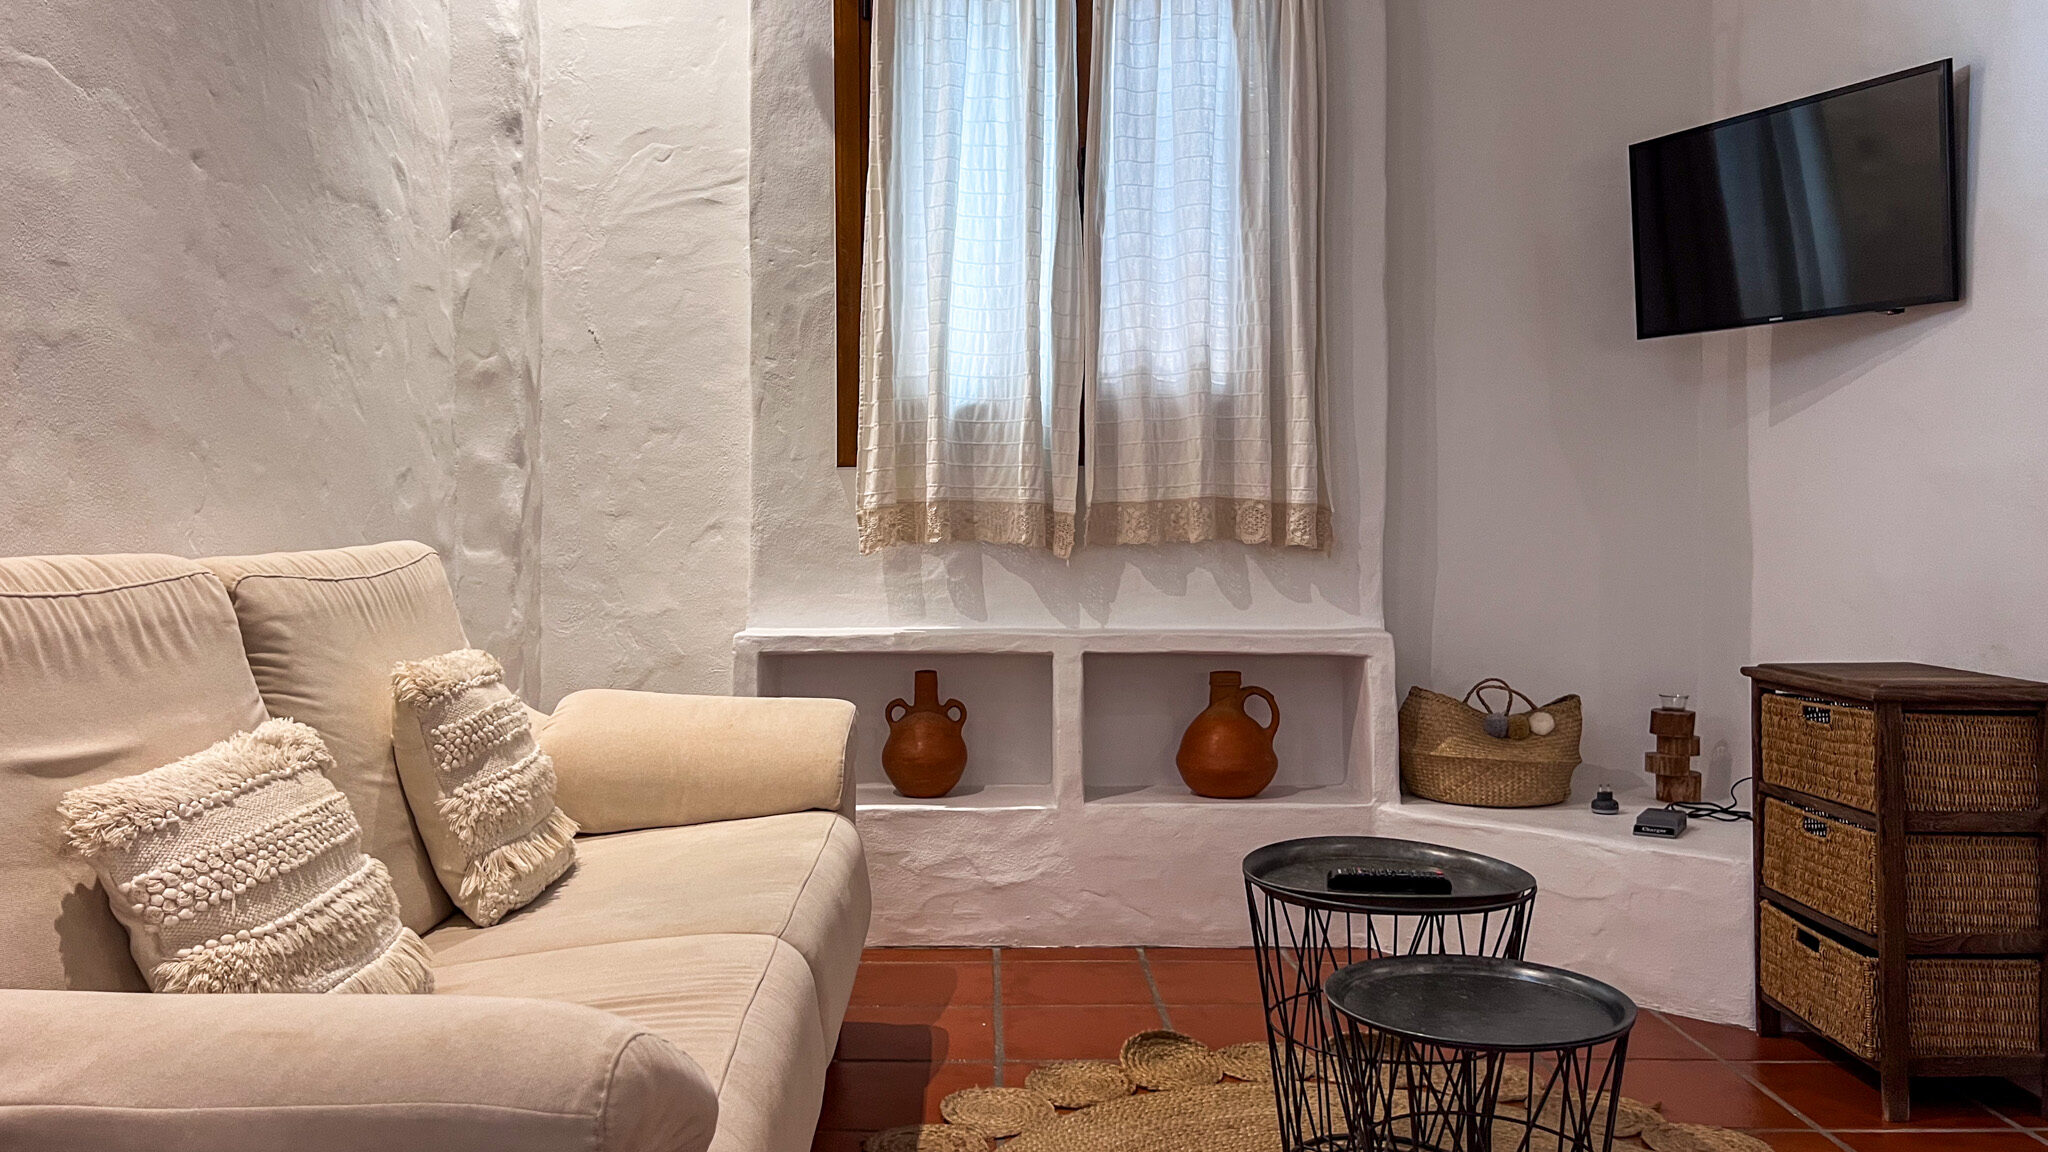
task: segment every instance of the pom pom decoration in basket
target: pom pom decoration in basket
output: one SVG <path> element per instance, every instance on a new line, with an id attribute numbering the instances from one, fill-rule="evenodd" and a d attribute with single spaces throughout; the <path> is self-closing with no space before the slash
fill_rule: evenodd
<path id="1" fill-rule="evenodd" d="M 1480 807 L 1529 807 L 1561 803 L 1569 797 L 1572 774 L 1580 762 L 1581 704 L 1578 695 L 1567 695 L 1540 707 L 1500 679 L 1482 680 L 1460 700 L 1419 687 L 1412 687 L 1399 712 L 1401 777 L 1406 791 L 1429 800 Z M 1476 698 L 1485 706 L 1488 691 L 1500 694 L 1505 721 L 1506 736 L 1488 735 L 1488 710 L 1471 703 Z M 1544 724 L 1530 720 L 1537 713 L 1547 714 L 1552 722 L 1546 734 L 1535 734 Z M 1516 700 L 1528 707 L 1516 712 Z"/>

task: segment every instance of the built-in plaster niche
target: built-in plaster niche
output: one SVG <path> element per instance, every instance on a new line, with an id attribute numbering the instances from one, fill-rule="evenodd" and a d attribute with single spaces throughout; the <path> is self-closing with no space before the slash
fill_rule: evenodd
<path id="1" fill-rule="evenodd" d="M 1084 797 L 1089 804 L 1197 804 L 1358 803 L 1369 784 L 1358 743 L 1364 658 L 1346 655 L 1209 653 L 1192 652 L 1128 653 L 1091 652 L 1084 656 L 1083 759 Z M 1218 670 L 1239 670 L 1246 684 L 1266 688 L 1280 704 L 1281 722 L 1273 744 L 1280 763 L 1274 782 L 1253 800 L 1209 800 L 1192 794 L 1179 776 L 1174 759 L 1186 726 L 1209 704 L 1209 673 Z M 1265 702 L 1253 696 L 1246 701 L 1246 712 L 1261 724 L 1271 722 Z"/>
<path id="2" fill-rule="evenodd" d="M 853 743 L 854 775 L 860 808 L 919 806 L 955 808 L 1044 807 L 1053 805 L 1053 674 L 1050 654 L 1011 654 L 912 652 L 826 652 L 762 654 L 758 692 L 762 695 L 836 698 L 852 701 L 859 709 Z M 968 712 L 964 732 L 970 756 L 962 781 L 947 797 L 911 800 L 896 793 L 882 769 L 881 752 L 889 731 L 884 714 L 892 699 L 912 700 L 914 673 L 922 668 L 938 671 L 940 701 L 959 699 Z"/>
<path id="3" fill-rule="evenodd" d="M 1750 825 L 1698 823 L 1676 842 L 1631 837 L 1632 814 L 1648 801 L 1625 793 L 1625 815 L 1594 815 L 1581 789 L 1568 804 L 1534 810 L 1497 810 L 1441 805 L 1399 795 L 1392 638 L 1383 631 L 878 629 L 751 629 L 734 638 L 737 693 L 846 697 L 862 709 L 854 754 L 860 835 L 874 894 L 870 944 L 931 946 L 1242 945 L 1250 940 L 1239 863 L 1250 849 L 1298 836 L 1370 834 L 1474 849 L 1530 868 L 1544 891 L 1532 956 L 1614 982 L 1643 1004 L 1732 1023 L 1746 1020 L 1754 983 L 1745 952 L 1727 946 L 1748 938 Z M 1281 700 L 1280 774 L 1266 794 L 1251 800 L 1205 800 L 1187 793 L 1172 762 L 1186 724 L 1207 705 L 1209 671 L 1234 668 Z M 960 793 L 935 802 L 895 797 L 878 768 L 886 702 L 910 694 L 912 673 L 927 666 L 939 670 L 942 694 L 968 703 L 969 768 Z"/>

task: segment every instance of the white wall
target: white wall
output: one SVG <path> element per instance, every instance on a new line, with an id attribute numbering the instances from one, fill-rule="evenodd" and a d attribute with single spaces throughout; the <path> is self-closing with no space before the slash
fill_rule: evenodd
<path id="1" fill-rule="evenodd" d="M 2048 675 L 2048 618 L 2036 609 L 2037 572 L 2048 559 L 2048 510 L 2042 503 L 2048 411 L 2037 347 L 2048 313 L 2040 288 L 2048 247 L 2040 222 L 2048 191 L 2048 8 L 2013 4 L 1927 5 L 1901 0 L 1514 3 L 1399 0 L 1391 6 L 1392 359 L 1387 613 L 1401 653 L 1401 681 L 1456 691 L 1498 673 L 1540 697 L 1575 690 L 1587 697 L 1587 770 L 1645 787 L 1646 711 L 1659 691 L 1691 691 L 1701 712 L 1710 792 L 1747 770 L 1747 686 L 1738 669 L 1750 660 L 1919 659 L 2031 676 Z M 1968 301 L 1896 317 L 1840 317 L 1732 334 L 1634 341 L 1625 150 L 1630 142 L 1950 55 L 1966 76 L 1971 137 Z"/>
<path id="2" fill-rule="evenodd" d="M 1915 4 L 1901 0 L 1817 0 L 1804 4 L 1727 3 L 1741 46 L 1723 84 L 1737 106 L 1763 105 L 1946 56 L 1955 57 L 1967 103 L 1966 291 L 1961 304 L 1917 309 L 1899 318 L 1860 317 L 1783 326 L 1754 334 L 1745 352 L 1748 519 L 1754 544 L 1752 644 L 1758 659 L 1918 659 L 2034 678 L 2048 678 L 2048 613 L 2041 610 L 2048 546 L 2048 380 L 2042 353 L 2048 321 L 2048 8 L 2034 3 Z"/>
<path id="3" fill-rule="evenodd" d="M 566 691 L 592 686 L 723 693 L 731 690 L 731 636 L 744 626 L 748 565 L 749 405 L 748 131 L 749 9 L 745 0 L 579 0 L 544 4 L 544 352 L 542 458 L 546 680 L 535 702 L 548 708 Z"/>
<path id="4" fill-rule="evenodd" d="M 1392 372 L 1387 600 L 1403 682 L 1459 693 L 1481 678 L 1500 674 L 1541 702 L 1572 691 L 1587 699 L 1586 762 L 1634 784 L 1657 691 L 1694 691 L 1704 587 L 1729 575 L 1701 532 L 1702 466 L 1697 448 L 1701 353 L 1696 339 L 1639 343 L 1634 339 L 1626 144 L 1704 120 L 1711 100 L 1712 4 L 1706 0 L 1652 4 L 1615 0 L 1554 4 L 1395 1 L 1390 7 L 1390 190 Z"/>
<path id="5" fill-rule="evenodd" d="M 1326 442 L 1338 545 L 1328 555 L 1266 551 L 1223 544 L 1158 548 L 1083 548 L 1069 565 L 1047 554 L 1002 547 L 901 547 L 863 558 L 857 551 L 852 470 L 834 468 L 834 354 L 830 23 L 811 0 L 761 0 L 755 5 L 751 192 L 754 360 L 752 624 L 761 626 L 974 625 L 1041 627 L 1379 627 L 1379 583 L 1385 401 L 1383 250 L 1384 25 L 1378 0 L 1352 0 L 1328 6 L 1329 122 L 1337 146 L 1328 152 Z"/>
<path id="6" fill-rule="evenodd" d="M 526 92 L 515 80 L 451 99 L 453 46 L 484 35 L 486 1 L 368 0 L 362 4 L 257 6 L 215 0 L 106 6 L 81 0 L 23 0 L 0 14 L 0 332 L 0 552 L 170 551 L 189 555 L 327 546 L 409 536 L 437 544 L 492 592 L 465 602 L 477 637 L 514 637 L 505 655 L 517 674 L 525 648 L 515 637 L 531 596 L 521 585 L 524 457 L 469 449 L 461 418 L 506 438 L 499 388 L 482 382 L 471 351 L 480 315 L 459 307 L 520 276 L 516 235 L 487 240 L 496 208 L 451 175 L 451 149 L 459 143 L 482 162 Z M 468 75 L 490 76 L 510 55 L 486 50 Z M 508 156 L 502 183 L 514 202 L 521 177 Z M 518 45 L 517 20 L 494 39 Z M 470 486 L 481 469 L 503 482 Z"/>
<path id="7" fill-rule="evenodd" d="M 1498 672 L 1538 695 L 1585 693 L 1594 770 L 1638 782 L 1645 710 L 1659 689 L 1696 693 L 1718 781 L 1740 764 L 1745 660 L 1908 656 L 2048 676 L 2048 621 L 2032 603 L 2044 549 L 2041 379 L 2048 9 L 2020 3 L 1929 5 L 1902 0 L 1581 0 L 1329 5 L 1329 439 L 1341 545 L 1327 558 L 1214 547 L 1094 550 L 1070 566 L 1009 549 L 898 549 L 866 559 L 854 551 L 849 473 L 833 468 L 829 22 L 804 0 L 657 5 L 641 0 L 382 0 L 340 9 L 95 4 L 33 0 L 0 13 L 0 430 L 0 550 L 225 552 L 419 536 L 447 550 L 474 636 L 534 673 L 543 595 L 548 669 L 537 702 L 589 683 L 723 690 L 732 633 L 746 624 L 1373 626 L 1380 615 L 1381 440 L 1387 440 L 1386 616 L 1401 646 L 1402 680 L 1456 690 Z M 1969 93 L 1969 300 L 1957 306 L 1643 343 L 1631 338 L 1624 146 L 1633 140 L 1952 53 Z M 535 238 L 541 177 L 546 179 L 546 384 L 537 383 Z M 547 35 L 546 116 L 537 135 L 534 37 Z"/>

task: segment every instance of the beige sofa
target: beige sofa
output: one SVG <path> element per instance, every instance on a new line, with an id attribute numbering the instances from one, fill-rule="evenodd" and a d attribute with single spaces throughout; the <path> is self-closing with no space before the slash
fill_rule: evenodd
<path id="1" fill-rule="evenodd" d="M 576 692 L 535 726 L 560 775 L 559 804 L 584 827 L 575 868 L 531 906 L 484 930 L 457 914 L 436 881 L 393 769 L 390 665 L 466 646 L 447 580 L 432 549 L 404 543 L 194 562 L 164 555 L 0 559 L 0 1100 L 0 1148 L 539 1152 L 543 1150 L 807 1150 L 869 919 L 869 895 L 861 845 L 848 818 L 845 753 L 854 710 L 846 702 L 695 697 L 612 691 Z M 88 867 L 63 849 L 55 803 L 67 789 L 156 767 L 269 717 L 290 716 L 322 732 L 372 853 L 390 868 L 405 916 L 436 953 L 436 996 L 150 996 Z"/>

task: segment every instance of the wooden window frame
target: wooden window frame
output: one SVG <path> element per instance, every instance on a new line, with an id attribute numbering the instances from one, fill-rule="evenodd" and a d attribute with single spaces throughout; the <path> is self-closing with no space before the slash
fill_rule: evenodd
<path id="1" fill-rule="evenodd" d="M 872 60 L 872 0 L 833 0 L 835 153 L 834 204 L 835 225 L 837 421 L 836 466 L 855 467 L 858 449 L 860 325 L 865 189 L 869 141 L 869 78 Z"/>
<path id="2" fill-rule="evenodd" d="M 865 201 L 869 145 L 870 82 L 873 31 L 872 0 L 833 0 L 835 165 L 834 196 L 836 302 L 836 465 L 843 468 L 856 466 L 858 451 L 861 302 Z M 1077 83 L 1077 168 L 1085 172 L 1090 89 L 1092 82 L 1092 20 L 1094 0 L 1073 0 Z"/>

